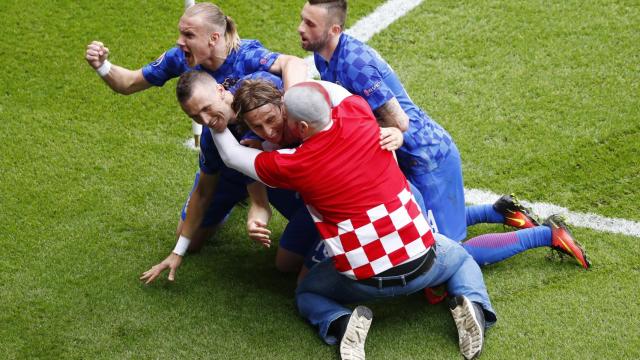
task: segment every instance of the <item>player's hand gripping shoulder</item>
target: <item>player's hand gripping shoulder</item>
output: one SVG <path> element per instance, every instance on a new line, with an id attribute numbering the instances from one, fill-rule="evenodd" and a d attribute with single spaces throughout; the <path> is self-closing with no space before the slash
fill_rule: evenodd
<path id="1" fill-rule="evenodd" d="M 399 128 L 393 127 L 381 127 L 380 130 L 380 145 L 382 149 L 390 151 L 394 151 L 398 149 L 402 146 L 403 142 L 403 135 Z"/>
<path id="2" fill-rule="evenodd" d="M 109 48 L 105 47 L 103 43 L 99 41 L 92 41 L 87 47 L 85 57 L 86 60 L 93 69 L 98 69 L 107 60 L 109 53 Z"/>
<path id="3" fill-rule="evenodd" d="M 177 269 L 181 264 L 183 257 L 172 252 L 168 257 L 158 264 L 154 266 L 142 274 L 140 278 L 141 281 L 145 281 L 145 284 L 149 284 L 155 280 L 167 269 L 169 269 L 168 281 L 175 281 L 175 276 Z"/>

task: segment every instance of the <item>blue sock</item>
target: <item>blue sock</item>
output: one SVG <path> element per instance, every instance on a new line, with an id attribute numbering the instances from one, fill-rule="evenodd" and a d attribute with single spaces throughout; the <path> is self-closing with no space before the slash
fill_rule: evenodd
<path id="1" fill-rule="evenodd" d="M 480 266 L 491 264 L 504 260 L 529 249 L 551 245 L 551 229 L 546 226 L 536 226 L 538 227 L 520 230 L 514 232 L 491 234 L 486 234 L 475 237 L 461 244 Z"/>
<path id="2" fill-rule="evenodd" d="M 502 224 L 505 220 L 504 216 L 498 212 L 493 208 L 493 205 L 486 204 L 484 205 L 478 205 L 466 206 L 465 210 L 466 216 L 466 222 L 467 226 L 474 225 L 480 223 L 498 223 Z"/>

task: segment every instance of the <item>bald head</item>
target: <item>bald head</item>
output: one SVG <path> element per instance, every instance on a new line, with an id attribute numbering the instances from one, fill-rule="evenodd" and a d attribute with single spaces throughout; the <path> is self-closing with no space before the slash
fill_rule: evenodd
<path id="1" fill-rule="evenodd" d="M 312 82 L 306 82 L 297 84 L 285 92 L 284 101 L 288 119 L 292 121 L 305 121 L 312 127 L 319 130 L 326 126 L 330 120 L 331 112 L 330 99 L 328 93 L 320 84 Z"/>

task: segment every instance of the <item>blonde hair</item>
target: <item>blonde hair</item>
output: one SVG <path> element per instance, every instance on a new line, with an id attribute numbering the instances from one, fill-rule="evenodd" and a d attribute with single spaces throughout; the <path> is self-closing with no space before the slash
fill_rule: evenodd
<path id="1" fill-rule="evenodd" d="M 206 24 L 210 26 L 212 30 L 224 29 L 224 36 L 226 41 L 227 51 L 227 55 L 234 50 L 238 51 L 240 44 L 240 39 L 235 22 L 230 17 L 226 16 L 218 6 L 211 3 L 204 2 L 202 3 L 198 3 L 190 7 L 184 12 L 184 16 L 188 17 L 201 16 Z"/>

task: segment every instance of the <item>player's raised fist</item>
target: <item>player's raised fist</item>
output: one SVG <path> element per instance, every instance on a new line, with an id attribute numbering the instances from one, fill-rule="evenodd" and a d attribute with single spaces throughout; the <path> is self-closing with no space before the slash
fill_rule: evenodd
<path id="1" fill-rule="evenodd" d="M 96 41 L 92 41 L 87 47 L 85 57 L 90 66 L 97 70 L 104 62 L 108 58 L 109 50 L 102 42 Z"/>

